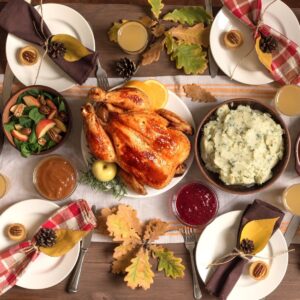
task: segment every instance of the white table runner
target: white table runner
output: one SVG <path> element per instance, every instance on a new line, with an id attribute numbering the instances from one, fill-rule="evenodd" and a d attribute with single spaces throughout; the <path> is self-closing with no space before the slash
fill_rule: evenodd
<path id="1" fill-rule="evenodd" d="M 182 85 L 190 83 L 196 83 L 208 90 L 220 101 L 236 98 L 246 97 L 270 102 L 274 96 L 276 91 L 275 85 L 253 86 L 246 86 L 232 81 L 224 76 L 219 76 L 213 79 L 209 76 L 164 76 L 155 78 L 163 83 L 185 101 L 192 113 L 197 126 L 205 113 L 216 104 L 195 103 L 184 97 Z M 8 176 L 11 183 L 11 187 L 7 195 L 0 200 L 0 213 L 12 204 L 22 200 L 40 198 L 33 185 L 32 180 L 33 169 L 42 156 L 35 156 L 25 159 L 6 141 L 0 159 L 0 172 Z M 96 193 L 86 186 L 80 184 L 70 199 L 74 200 L 84 198 L 91 204 L 95 204 L 99 208 L 106 207 L 123 203 L 129 204 L 136 209 L 141 220 L 146 220 L 152 218 L 159 218 L 163 220 L 178 223 L 171 211 L 169 202 L 171 197 L 178 187 L 176 186 L 166 193 L 156 197 L 143 199 L 136 199 L 124 198 L 120 201 L 114 199 L 110 193 Z M 264 192 L 247 196 L 239 196 L 226 193 L 216 189 L 220 204 L 219 214 L 233 210 L 244 209 L 246 205 L 256 199 L 261 199 L 283 209 L 281 202 L 281 195 L 285 187 L 300 182 L 300 178 L 294 170 L 294 155 L 292 155 L 286 172 L 273 186 Z M 63 93 L 70 104 L 72 110 L 73 124 L 73 129 L 66 143 L 58 149 L 55 153 L 64 155 L 72 160 L 79 170 L 84 170 L 85 166 L 83 162 L 80 145 L 80 136 L 82 125 L 80 113 L 80 107 L 84 103 L 88 90 L 97 83 L 95 79 L 90 79 L 82 86 L 73 88 Z M 295 118 L 284 118 L 289 127 L 292 139 L 292 146 L 294 147 L 296 137 L 299 130 L 299 120 Z M 190 170 L 181 183 L 193 180 L 203 180 L 195 160 Z M 176 232 L 172 232 L 158 241 L 171 243 L 182 242 L 182 237 Z M 292 215 L 286 213 L 281 229 L 284 232 Z M 93 241 L 110 241 L 110 239 L 95 233 Z M 113 85 L 120 80 L 113 79 L 109 81 Z M 300 233 L 293 241 L 300 242 Z M 0 85 L 0 93 L 2 93 L 2 85 Z M 4 82 L 1 76 L 0 82 Z M 136 78 L 142 80 L 147 78 Z"/>

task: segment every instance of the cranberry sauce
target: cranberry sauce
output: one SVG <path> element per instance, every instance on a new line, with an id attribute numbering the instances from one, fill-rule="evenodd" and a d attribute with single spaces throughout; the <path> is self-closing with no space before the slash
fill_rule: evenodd
<path id="1" fill-rule="evenodd" d="M 192 226 L 206 225 L 208 223 L 214 218 L 217 212 L 218 206 L 217 199 L 215 193 L 210 189 L 206 186 L 200 183 L 192 183 L 185 186 L 181 189 L 177 195 L 176 204 L 176 208 L 179 219 L 180 219 L 185 223 Z"/>

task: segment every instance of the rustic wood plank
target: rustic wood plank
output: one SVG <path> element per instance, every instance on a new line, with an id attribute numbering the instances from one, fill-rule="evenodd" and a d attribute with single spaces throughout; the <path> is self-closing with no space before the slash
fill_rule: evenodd
<path id="1" fill-rule="evenodd" d="M 135 299 L 156 300 L 193 300 L 192 289 L 192 281 L 190 269 L 189 257 L 183 245 L 184 244 L 169 244 L 167 247 L 176 253 L 176 255 L 182 257 L 184 263 L 187 267 L 186 273 L 184 279 L 174 280 L 167 278 L 161 273 L 156 273 L 155 282 L 148 291 L 139 290 L 132 290 L 126 287 L 121 276 L 116 276 L 110 273 L 110 264 L 113 247 L 111 243 L 93 243 L 87 254 L 81 277 L 80 286 L 80 291 L 76 294 L 68 294 L 65 290 L 68 279 L 54 287 L 44 290 L 27 290 L 17 287 L 15 287 L 2 296 L 0 300 L 16 300 L 20 299 L 25 300 L 53 299 L 66 300 L 130 300 Z M 299 265 L 300 249 L 300 245 L 293 245 L 297 251 L 290 253 L 289 265 L 287 273 L 282 283 L 267 299 L 270 300 L 294 300 L 299 299 L 298 289 L 300 274 Z M 202 290 L 204 294 L 203 300 L 216 299 L 207 294 L 202 285 Z"/>

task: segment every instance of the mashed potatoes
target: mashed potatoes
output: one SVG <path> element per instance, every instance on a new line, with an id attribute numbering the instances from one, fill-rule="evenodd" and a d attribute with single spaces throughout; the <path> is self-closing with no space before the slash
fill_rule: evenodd
<path id="1" fill-rule="evenodd" d="M 201 143 L 201 156 L 205 164 L 207 169 L 220 175 L 220 179 L 227 185 L 242 185 L 261 184 L 267 181 L 272 175 L 272 169 L 283 156 L 284 149 L 283 142 L 283 131 L 280 125 L 276 123 L 268 114 L 252 109 L 248 106 L 240 105 L 234 110 L 229 109 L 228 105 L 222 105 L 217 112 L 217 118 L 207 123 L 204 127 L 204 131 Z"/>

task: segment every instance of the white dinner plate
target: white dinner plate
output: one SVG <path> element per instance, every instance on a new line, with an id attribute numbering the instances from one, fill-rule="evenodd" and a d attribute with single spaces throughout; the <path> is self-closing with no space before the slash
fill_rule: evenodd
<path id="1" fill-rule="evenodd" d="M 213 56 L 216 62 L 220 68 L 226 75 L 231 76 L 236 65 L 240 62 L 233 75 L 233 79 L 242 83 L 254 85 L 266 84 L 273 81 L 273 77 L 265 67 L 260 62 L 254 49 L 249 56 L 244 57 L 254 46 L 253 33 L 247 26 L 240 21 L 230 12 L 224 6 L 216 16 L 212 25 L 210 33 L 210 45 Z M 297 18 L 290 8 L 286 4 L 279 0 L 277 0 L 268 8 L 263 16 L 263 22 L 272 27 L 300 45 L 300 27 Z M 233 29 L 239 29 L 242 33 L 244 38 L 244 42 L 242 46 L 234 50 L 229 49 L 225 47 L 223 40 L 224 33 Z M 262 11 L 272 0 L 262 0 L 263 6 Z"/>
<path id="2" fill-rule="evenodd" d="M 78 242 L 66 255 L 59 257 L 51 257 L 42 253 L 37 257 L 35 261 L 30 264 L 22 277 L 18 280 L 17 285 L 24 288 L 31 289 L 44 289 L 58 284 L 68 276 L 74 267 L 78 258 L 80 247 Z M 0 215 L 0 251 L 1 251 L 16 243 L 8 239 L 5 233 L 5 230 L 8 225 L 14 223 L 20 223 L 24 225 L 28 231 L 28 239 L 32 238 L 41 224 L 56 211 L 59 207 L 58 205 L 49 201 L 36 199 L 31 199 L 29 200 L 21 201 L 11 206 Z"/>
<path id="3" fill-rule="evenodd" d="M 249 274 L 246 266 L 243 273 L 227 298 L 229 300 L 256 300 L 264 298 L 272 292 L 281 282 L 286 272 L 288 264 L 288 260 L 287 245 L 284 237 L 279 229 L 273 235 L 266 246 L 258 255 L 266 259 L 258 258 L 268 263 L 270 268 L 268 276 L 264 280 L 258 281 L 252 279 Z M 236 245 L 238 230 L 243 211 L 233 211 L 222 215 L 217 218 L 205 228 L 199 239 L 196 251 L 196 263 L 198 271 L 203 282 L 207 282 L 208 278 L 211 274 L 212 269 L 206 267 L 212 262 L 226 254 L 231 252 Z M 270 259 L 267 258 L 281 253 L 285 253 Z M 252 261 L 259 259 L 253 258 Z"/>
<path id="4" fill-rule="evenodd" d="M 190 139 L 191 143 L 191 150 L 190 154 L 188 158 L 185 162 L 187 167 L 186 171 L 183 175 L 178 177 L 174 177 L 168 185 L 162 189 L 155 189 L 148 186 L 145 187 L 147 192 L 147 195 L 140 195 L 136 193 L 131 189 L 127 188 L 127 192 L 126 197 L 136 198 L 140 198 L 153 197 L 162 194 L 170 189 L 180 182 L 184 176 L 185 176 L 192 164 L 194 155 L 193 152 L 193 139 Z M 174 93 L 168 90 L 169 94 L 169 98 L 167 104 L 165 108 L 179 115 L 183 119 L 193 126 L 195 130 L 195 123 L 193 119 L 192 115 L 186 104 Z M 88 162 L 91 157 L 87 143 L 83 132 L 82 130 L 81 139 L 81 143 L 82 155 L 87 166 Z"/>
<path id="5" fill-rule="evenodd" d="M 68 6 L 57 4 L 43 4 L 43 11 L 44 19 L 52 34 L 68 34 L 75 37 L 81 41 L 83 45 L 94 51 L 95 49 L 95 42 L 93 33 L 91 28 L 87 21 L 77 12 Z M 34 84 L 39 64 L 39 61 L 37 64 L 30 66 L 25 66 L 20 64 L 17 59 L 18 50 L 23 47 L 31 44 L 11 34 L 9 34 L 7 38 L 6 47 L 6 55 L 9 65 L 17 79 L 26 86 Z M 76 83 L 47 56 L 45 56 L 39 75 L 37 82 L 36 84 L 48 86 L 60 92 L 70 88 Z M 44 53 L 44 49 L 40 48 L 40 56 Z M 40 6 L 36 6 L 37 11 L 40 12 Z"/>

